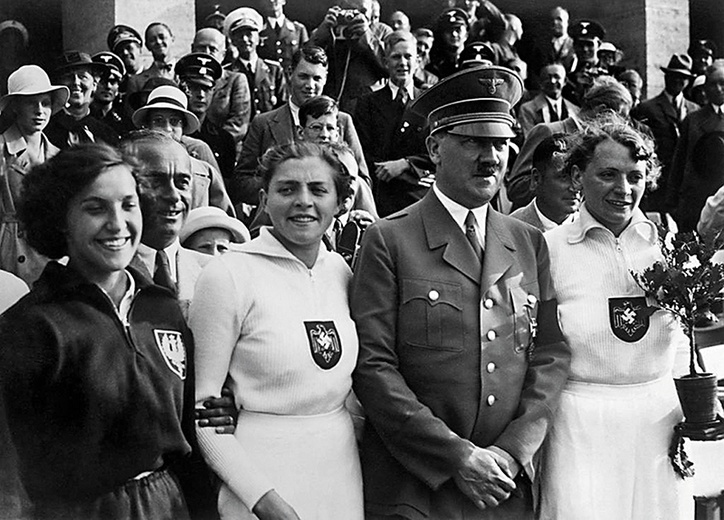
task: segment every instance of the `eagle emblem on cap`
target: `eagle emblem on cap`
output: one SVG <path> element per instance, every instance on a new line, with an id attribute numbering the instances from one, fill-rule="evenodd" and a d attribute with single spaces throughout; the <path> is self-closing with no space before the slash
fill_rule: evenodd
<path id="1" fill-rule="evenodd" d="M 98 57 L 98 58 L 106 63 L 110 62 L 111 61 L 111 57 L 107 55 L 101 55 L 96 57 Z"/>
<path id="2" fill-rule="evenodd" d="M 481 85 L 486 86 L 489 94 L 495 94 L 499 85 L 505 83 L 505 80 L 500 78 L 479 78 L 478 81 Z"/>
<path id="3" fill-rule="evenodd" d="M 208 63 L 210 62 L 210 58 L 198 57 L 197 60 L 202 66 L 204 66 Z"/>

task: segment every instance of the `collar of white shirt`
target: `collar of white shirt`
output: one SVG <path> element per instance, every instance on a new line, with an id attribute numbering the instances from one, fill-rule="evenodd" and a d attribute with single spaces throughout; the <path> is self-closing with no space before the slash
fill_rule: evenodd
<path id="1" fill-rule="evenodd" d="M 155 266 L 156 250 L 142 243 L 138 247 L 138 255 L 148 269 L 152 277 L 155 272 Z M 178 238 L 170 245 L 164 249 L 168 257 L 171 274 L 174 281 L 178 282 L 177 269 L 177 258 L 180 245 Z"/>
<path id="2" fill-rule="evenodd" d="M 720 115 L 724 114 L 724 105 L 716 105 L 712 103 L 711 102 L 711 106 L 716 115 Z"/>
<path id="3" fill-rule="evenodd" d="M 392 100 L 395 100 L 398 94 L 400 88 L 391 81 L 390 80 L 388 84 L 392 94 Z M 413 99 L 413 85 L 411 82 L 405 89 L 407 92 L 409 101 Z"/>
<path id="4" fill-rule="evenodd" d="M 465 220 L 469 211 L 472 211 L 476 219 L 478 226 L 478 237 L 484 251 L 485 247 L 485 233 L 488 209 L 488 204 L 475 208 L 466 208 L 453 200 L 447 196 L 438 188 L 437 183 L 433 183 L 433 189 L 435 194 L 461 230 L 465 235 Z"/>
<path id="5" fill-rule="evenodd" d="M 286 17 L 283 13 L 282 16 L 278 18 L 270 17 L 267 18 L 269 24 L 271 28 L 275 29 L 278 27 L 282 27 L 286 21 Z"/>
<path id="6" fill-rule="evenodd" d="M 297 126 L 301 126 L 299 119 L 299 107 L 290 100 L 289 101 L 289 106 L 291 113 L 294 125 L 295 125 L 295 135 L 296 133 L 296 128 Z"/>
<path id="7" fill-rule="evenodd" d="M 541 212 L 537 204 L 536 199 L 533 199 L 533 203 L 535 211 L 543 226 L 545 232 L 555 228 L 560 225 L 550 219 Z M 562 225 L 574 221 L 577 212 L 574 212 L 567 217 L 561 224 Z"/>
<path id="8" fill-rule="evenodd" d="M 239 58 L 241 62 L 244 66 L 248 68 L 249 65 L 251 65 L 251 69 L 252 71 L 256 71 L 258 59 L 258 57 L 256 54 L 252 54 L 249 61 Z"/>

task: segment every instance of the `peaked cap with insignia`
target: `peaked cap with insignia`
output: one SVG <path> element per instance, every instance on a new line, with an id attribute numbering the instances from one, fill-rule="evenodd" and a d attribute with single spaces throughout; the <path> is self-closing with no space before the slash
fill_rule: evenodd
<path id="1" fill-rule="evenodd" d="M 599 40 L 603 40 L 606 32 L 602 25 L 597 22 L 589 20 L 583 20 L 579 21 L 569 29 L 569 35 L 575 40 L 587 40 L 592 41 Z"/>
<path id="2" fill-rule="evenodd" d="M 108 68 L 108 73 L 120 79 L 125 75 L 125 67 L 123 61 L 114 53 L 106 51 L 102 51 L 92 56 L 92 61 L 98 63 L 106 65 Z"/>
<path id="3" fill-rule="evenodd" d="M 120 44 L 128 41 L 132 41 L 136 43 L 140 46 L 142 45 L 142 39 L 139 33 L 133 28 L 127 25 L 118 24 L 114 26 L 109 32 L 107 38 L 107 44 L 110 51 L 115 52 L 117 48 Z"/>
<path id="4" fill-rule="evenodd" d="M 519 75 L 509 69 L 498 66 L 468 68 L 449 76 L 431 87 L 414 100 L 410 107 L 414 113 L 427 118 L 431 134 L 444 130 L 453 134 L 477 137 L 510 138 L 515 137 L 513 126 L 515 121 L 509 110 L 522 98 L 523 82 Z"/>
<path id="5" fill-rule="evenodd" d="M 198 52 L 200 53 L 191 53 L 184 56 L 178 60 L 175 66 L 175 71 L 181 80 L 201 84 L 209 87 L 213 87 L 215 83 L 222 75 L 222 68 L 218 61 L 210 55 Z"/>

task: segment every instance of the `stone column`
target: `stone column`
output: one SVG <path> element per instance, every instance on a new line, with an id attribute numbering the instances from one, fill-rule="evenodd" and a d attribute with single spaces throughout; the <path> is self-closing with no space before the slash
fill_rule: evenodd
<path id="1" fill-rule="evenodd" d="M 157 21 L 167 23 L 176 38 L 171 48 L 174 59 L 190 52 L 190 45 L 195 33 L 195 0 L 62 0 L 63 36 L 63 45 L 66 50 L 74 49 L 84 51 L 92 54 L 107 49 L 106 39 L 108 32 L 113 25 L 121 23 L 134 27 L 142 36 L 147 25 Z M 150 53 L 144 48 L 144 56 L 150 61 Z"/>

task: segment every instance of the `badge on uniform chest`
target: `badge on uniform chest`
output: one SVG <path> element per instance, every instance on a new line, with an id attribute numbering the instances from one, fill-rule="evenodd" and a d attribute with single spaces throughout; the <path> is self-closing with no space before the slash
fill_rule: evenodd
<path id="1" fill-rule="evenodd" d="M 619 297 L 617 298 L 609 298 L 608 302 L 609 310 L 609 318 L 611 329 L 615 336 L 621 340 L 627 342 L 635 342 L 644 337 L 649 328 L 650 317 L 656 308 L 647 305 L 645 297 Z"/>
<path id="2" fill-rule="evenodd" d="M 186 352 L 181 332 L 176 331 L 154 329 L 154 336 L 157 346 L 162 354 L 167 365 L 180 379 L 185 380 L 186 376 Z"/>
<path id="3" fill-rule="evenodd" d="M 321 369 L 328 370 L 337 365 L 341 357 L 342 347 L 338 332 L 333 321 L 305 321 L 304 323 L 313 360 Z"/>

